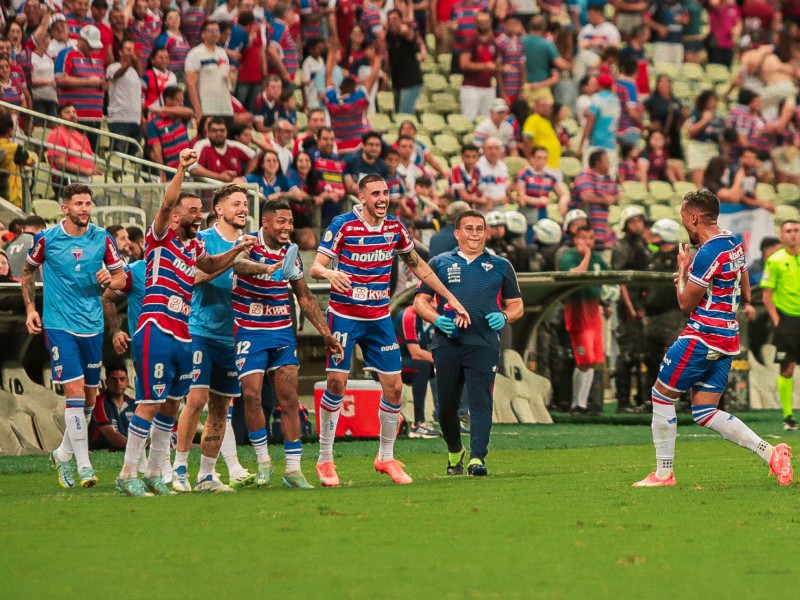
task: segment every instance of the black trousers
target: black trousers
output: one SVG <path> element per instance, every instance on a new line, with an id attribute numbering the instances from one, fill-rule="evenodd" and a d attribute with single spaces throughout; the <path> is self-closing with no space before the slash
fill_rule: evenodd
<path id="1" fill-rule="evenodd" d="M 449 452 L 459 452 L 462 447 L 458 412 L 464 386 L 469 390 L 468 395 L 470 415 L 470 458 L 484 459 L 488 453 L 488 447 L 492 424 L 493 389 L 499 357 L 499 349 L 486 346 L 467 345 L 445 339 L 440 346 L 432 350 L 436 374 L 439 408 L 439 423 Z"/>
<path id="2" fill-rule="evenodd" d="M 414 423 L 420 423 L 425 421 L 425 403 L 428 385 L 434 376 L 433 364 L 427 362 L 404 357 L 402 361 L 403 372 L 402 376 L 403 382 L 412 386 L 412 394 L 414 409 Z"/>

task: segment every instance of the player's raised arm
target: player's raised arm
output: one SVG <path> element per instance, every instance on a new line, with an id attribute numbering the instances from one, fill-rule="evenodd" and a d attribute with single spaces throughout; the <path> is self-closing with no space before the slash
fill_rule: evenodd
<path id="1" fill-rule="evenodd" d="M 238 243 L 229 250 L 223 253 L 215 255 L 204 254 L 197 262 L 198 268 L 208 274 L 213 274 L 219 271 L 227 270 L 231 265 L 236 257 L 250 250 L 255 244 L 257 240 L 252 236 L 243 236 Z"/>
<path id="2" fill-rule="evenodd" d="M 316 279 L 325 279 L 330 282 L 332 289 L 339 293 L 345 293 L 353 287 L 349 275 L 340 271 L 328 268 L 331 259 L 328 255 L 318 252 L 310 270 L 311 276 Z"/>
<path id="3" fill-rule="evenodd" d="M 463 322 L 459 326 L 465 326 L 471 323 L 470 317 L 466 310 L 456 298 L 437 277 L 428 264 L 421 260 L 415 249 L 410 251 L 399 256 L 420 281 L 431 289 L 439 296 L 447 299 L 447 300 Z"/>
<path id="4" fill-rule="evenodd" d="M 344 353 L 340 342 L 334 338 L 321 311 L 317 300 L 308 287 L 304 279 L 298 279 L 290 282 L 290 284 L 300 307 L 305 316 L 323 337 L 327 352 L 332 355 L 340 355 Z"/>
<path id="5" fill-rule="evenodd" d="M 189 147 L 181 151 L 179 158 L 179 164 L 175 175 L 166 189 L 162 203 L 154 220 L 153 227 L 154 233 L 157 238 L 163 238 L 170 226 L 172 215 L 179 197 L 186 173 L 191 165 L 197 161 L 197 152 Z"/>
<path id="6" fill-rule="evenodd" d="M 233 266 L 234 274 L 241 276 L 251 276 L 267 274 L 270 275 L 283 266 L 283 261 L 277 262 L 273 264 L 267 264 L 254 261 L 244 254 L 240 254 L 234 259 Z"/>

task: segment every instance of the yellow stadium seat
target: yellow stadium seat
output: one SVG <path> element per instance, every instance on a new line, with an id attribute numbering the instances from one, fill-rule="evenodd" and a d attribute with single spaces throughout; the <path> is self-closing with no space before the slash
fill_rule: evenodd
<path id="1" fill-rule="evenodd" d="M 583 170 L 581 161 L 574 157 L 562 157 L 560 161 L 560 167 L 564 175 L 565 179 L 570 180 L 570 181 L 577 177 Z"/>

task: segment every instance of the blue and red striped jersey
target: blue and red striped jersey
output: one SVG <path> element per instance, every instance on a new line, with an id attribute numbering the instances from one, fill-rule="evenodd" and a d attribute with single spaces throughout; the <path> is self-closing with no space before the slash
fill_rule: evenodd
<path id="1" fill-rule="evenodd" d="M 612 247 L 616 242 L 616 237 L 609 224 L 609 208 L 604 205 L 584 203 L 584 195 L 589 194 L 619 197 L 619 187 L 616 181 L 607 175 L 603 176 L 591 170 L 587 170 L 578 176 L 572 183 L 573 202 L 583 206 L 589 217 L 590 224 L 596 235 L 597 244 L 607 247 Z"/>
<path id="2" fill-rule="evenodd" d="M 414 242 L 403 223 L 388 215 L 378 227 L 372 227 L 363 220 L 361 206 L 356 206 L 352 211 L 335 217 L 323 236 L 317 251 L 331 258 L 338 258 L 338 269 L 350 277 L 352 289 L 344 294 L 330 290 L 329 310 L 337 315 L 358 320 L 372 320 L 389 316 L 390 280 L 393 261 L 396 254 L 406 254 L 414 250 Z"/>
<path id="3" fill-rule="evenodd" d="M 742 243 L 728 231 L 724 230 L 700 247 L 689 268 L 689 281 L 707 289 L 706 293 L 691 315 L 686 327 L 679 337 L 684 338 L 696 339 L 715 351 L 728 355 L 736 355 L 739 351 L 739 329 L 737 314 L 741 296 L 741 281 L 747 274 L 745 252 Z"/>
<path id="4" fill-rule="evenodd" d="M 359 86 L 354 92 L 346 97 L 342 97 L 334 86 L 330 86 L 325 90 L 324 99 L 330 117 L 331 127 L 334 131 L 339 154 L 354 152 L 360 148 L 362 135 L 369 130 L 369 125 L 366 119 L 366 111 L 369 104 L 369 95 L 363 86 Z"/>
<path id="5" fill-rule="evenodd" d="M 173 228 L 169 228 L 161 240 L 157 237 L 151 225 L 145 238 L 145 257 L 146 263 L 145 292 L 137 331 L 147 323 L 152 322 L 164 332 L 180 341 L 191 341 L 188 325 L 191 307 L 197 261 L 207 253 L 202 239 L 195 238 L 183 243 Z"/>
<path id="6" fill-rule="evenodd" d="M 153 51 L 156 39 L 161 33 L 161 20 L 148 15 L 144 20 L 138 21 L 134 17 L 130 17 L 125 32 L 127 38 L 135 42 L 140 48 L 140 60 L 143 70 L 147 67 L 148 61 Z"/>
<path id="7" fill-rule="evenodd" d="M 158 141 L 161 145 L 163 164 L 170 167 L 178 168 L 180 152 L 184 149 L 190 147 L 190 143 L 186 126 L 182 120 L 158 114 L 154 114 L 147 122 L 146 135 L 148 146 Z"/>
<path id="8" fill-rule="evenodd" d="M 80 36 L 80 31 L 84 26 L 96 24 L 94 19 L 88 14 L 84 15 L 84 17 L 80 18 L 72 12 L 66 12 L 64 15 L 69 31 L 69 38 L 71 39 L 78 40 Z"/>
<path id="9" fill-rule="evenodd" d="M 202 6 L 185 6 L 182 11 L 181 18 L 181 30 L 187 41 L 190 48 L 198 45 L 202 42 L 201 35 L 202 26 L 207 18 L 207 14 Z"/>
<path id="10" fill-rule="evenodd" d="M 284 65 L 292 79 L 299 67 L 299 55 L 296 43 L 288 27 L 283 21 L 275 20 L 271 24 L 270 39 L 279 46 Z"/>
<path id="11" fill-rule="evenodd" d="M 450 22 L 455 22 L 456 28 L 454 35 L 454 48 L 461 52 L 469 51 L 469 42 L 474 35 L 476 30 L 476 23 L 477 15 L 482 12 L 489 12 L 488 3 L 484 0 L 461 0 L 452 7 L 450 18 Z"/>
<path id="12" fill-rule="evenodd" d="M 519 94 L 522 88 L 523 78 L 522 72 L 524 68 L 525 59 L 523 46 L 518 36 L 510 37 L 502 32 L 496 39 L 503 65 L 509 65 L 513 67 L 513 71 L 508 73 L 504 72 L 501 74 L 505 87 L 505 92 L 508 98 L 516 98 Z"/>
<path id="13" fill-rule="evenodd" d="M 519 181 L 523 181 L 525 185 L 525 194 L 532 198 L 542 199 L 545 205 L 540 207 L 531 206 L 526 208 L 534 209 L 538 209 L 538 219 L 547 218 L 547 212 L 546 205 L 549 201 L 550 194 L 558 184 L 560 180 L 558 174 L 553 170 L 546 166 L 542 172 L 536 172 L 531 165 L 519 172 L 517 179 Z"/>
<path id="14" fill-rule="evenodd" d="M 476 194 L 485 187 L 482 181 L 481 173 L 476 166 L 469 174 L 462 164 L 452 166 L 450 173 L 449 181 L 450 185 L 450 189 L 454 196 L 455 200 L 464 200 L 461 195 L 462 191 L 467 194 Z"/>
<path id="15" fill-rule="evenodd" d="M 54 69 L 56 76 L 59 105 L 74 104 L 79 120 L 99 121 L 103 119 L 104 90 L 101 84 L 94 87 L 69 87 L 58 85 L 58 75 L 61 74 L 69 76 L 82 78 L 95 77 L 105 80 L 105 70 L 101 59 L 91 56 L 85 56 L 79 51 L 70 47 L 66 47 L 58 55 L 55 62 Z"/>

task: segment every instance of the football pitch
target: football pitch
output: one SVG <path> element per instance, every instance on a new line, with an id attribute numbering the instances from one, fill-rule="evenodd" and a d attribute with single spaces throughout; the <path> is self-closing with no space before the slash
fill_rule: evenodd
<path id="1" fill-rule="evenodd" d="M 682 415 L 677 447 L 675 488 L 633 489 L 630 484 L 652 471 L 654 461 L 647 416 L 628 420 L 631 425 L 558 423 L 551 426 L 495 426 L 486 478 L 446 478 L 444 445 L 441 440 L 400 440 L 396 452 L 415 481 L 411 486 L 396 486 L 371 468 L 378 441 L 338 442 L 335 450 L 343 488 L 302 491 L 281 488 L 282 448 L 270 448 L 277 469 L 271 489 L 247 489 L 231 495 L 191 495 L 137 499 L 119 496 L 112 487 L 123 454 L 93 453 L 101 484 L 96 489 L 61 490 L 44 456 L 0 458 L 1 525 L 0 598 L 435 598 L 454 599 L 477 598 L 796 598 L 800 539 L 800 484 L 780 488 L 756 455 L 723 441 Z M 742 414 L 755 430 L 773 444 L 785 441 L 800 448 L 800 435 L 782 431 L 778 412 Z M 314 467 L 317 445 L 306 445 L 302 468 L 315 485 Z M 242 463 L 254 468 L 252 449 L 240 448 Z M 196 474 L 198 450 L 192 450 L 192 472 Z M 226 481 L 224 462 L 217 466 Z"/>

